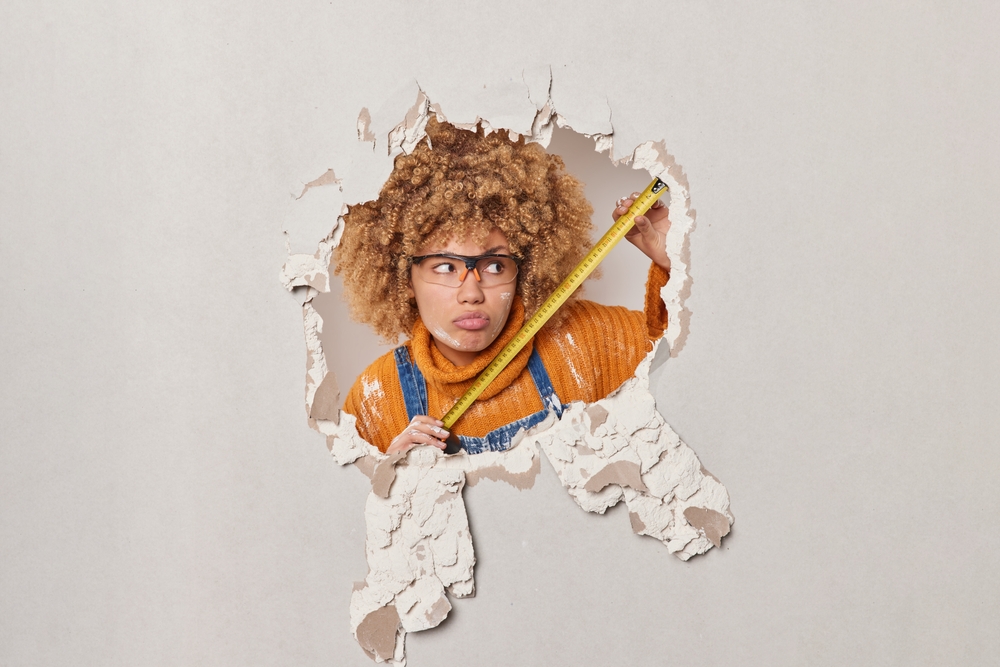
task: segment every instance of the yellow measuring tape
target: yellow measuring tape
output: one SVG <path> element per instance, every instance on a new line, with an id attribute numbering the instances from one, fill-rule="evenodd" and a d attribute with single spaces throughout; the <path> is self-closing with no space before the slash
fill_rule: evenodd
<path id="1" fill-rule="evenodd" d="M 445 428 L 450 431 L 453 425 L 519 352 L 567 300 L 633 226 L 636 217 L 648 211 L 664 192 L 670 189 L 660 178 L 654 178 L 650 184 L 635 200 L 626 213 L 619 217 L 611 227 L 525 324 L 515 336 L 497 355 L 442 419 Z M 446 453 L 457 453 L 460 448 L 458 437 L 452 432 L 447 439 Z"/>

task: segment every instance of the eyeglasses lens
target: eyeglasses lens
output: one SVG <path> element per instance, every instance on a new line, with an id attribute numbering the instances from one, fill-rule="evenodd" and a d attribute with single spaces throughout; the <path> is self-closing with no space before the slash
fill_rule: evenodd
<path id="1" fill-rule="evenodd" d="M 427 282 L 452 287 L 458 287 L 462 285 L 467 276 L 467 267 L 465 262 L 459 259 L 442 256 L 431 256 L 414 265 L 420 279 Z M 497 256 L 479 258 L 475 265 L 475 274 L 473 280 L 478 276 L 480 285 L 484 288 L 506 284 L 513 282 L 517 276 L 518 268 L 516 263 L 511 257 Z"/>

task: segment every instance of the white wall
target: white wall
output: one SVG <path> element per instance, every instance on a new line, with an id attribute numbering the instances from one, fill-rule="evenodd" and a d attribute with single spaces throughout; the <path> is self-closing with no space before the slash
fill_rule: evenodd
<path id="1" fill-rule="evenodd" d="M 14 665 L 369 664 L 348 633 L 347 604 L 353 580 L 364 577 L 363 510 L 367 481 L 358 471 L 335 467 L 304 417 L 301 310 L 276 279 L 286 253 L 281 225 L 294 187 L 334 167 L 351 195 L 356 116 L 414 80 L 456 120 L 503 114 L 495 92 L 518 84 L 523 70 L 552 64 L 554 102 L 563 116 L 594 119 L 591 132 L 613 125 L 619 147 L 662 138 L 688 176 L 698 226 L 692 237 L 692 322 L 686 345 L 657 375 L 656 397 L 666 418 L 729 489 L 738 523 L 722 549 L 680 564 L 657 542 L 632 536 L 622 512 L 587 516 L 567 497 L 548 468 L 530 492 L 484 482 L 466 492 L 478 555 L 476 599 L 459 601 L 446 626 L 408 639 L 408 664 L 518 664 L 988 665 L 1000 650 L 999 423 L 998 203 L 999 10 L 991 3 L 661 3 L 501 3 L 477 8 L 461 3 L 170 3 L 165 6 L 11 1 L 0 8 L 0 345 L 0 663 Z"/>

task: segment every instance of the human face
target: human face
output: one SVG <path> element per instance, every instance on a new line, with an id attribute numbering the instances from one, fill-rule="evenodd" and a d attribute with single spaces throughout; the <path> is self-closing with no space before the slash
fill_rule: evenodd
<path id="1" fill-rule="evenodd" d="M 435 345 L 445 358 L 457 366 L 465 366 L 472 363 L 480 351 L 491 345 L 506 324 L 517 282 L 483 288 L 471 270 L 460 287 L 451 287 L 423 281 L 411 270 L 409 293 L 415 300 L 421 319 L 430 332 Z M 430 244 L 418 249 L 417 256 L 445 253 L 468 256 L 475 256 L 494 253 L 510 254 L 509 246 L 503 233 L 498 229 L 493 229 L 482 244 L 470 240 L 460 241 L 453 239 L 444 244 Z"/>

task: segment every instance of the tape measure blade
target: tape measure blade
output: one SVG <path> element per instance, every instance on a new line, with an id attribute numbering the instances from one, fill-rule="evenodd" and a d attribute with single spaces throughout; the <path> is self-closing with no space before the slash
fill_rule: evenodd
<path id="1" fill-rule="evenodd" d="M 490 383 L 567 300 L 571 295 L 625 236 L 634 224 L 636 217 L 648 211 L 659 197 L 670 188 L 656 176 L 643 192 L 635 199 L 627 212 L 620 217 L 592 248 L 524 325 L 514 337 L 497 355 L 442 419 L 445 428 L 449 430 L 474 401 L 479 397 Z"/>

